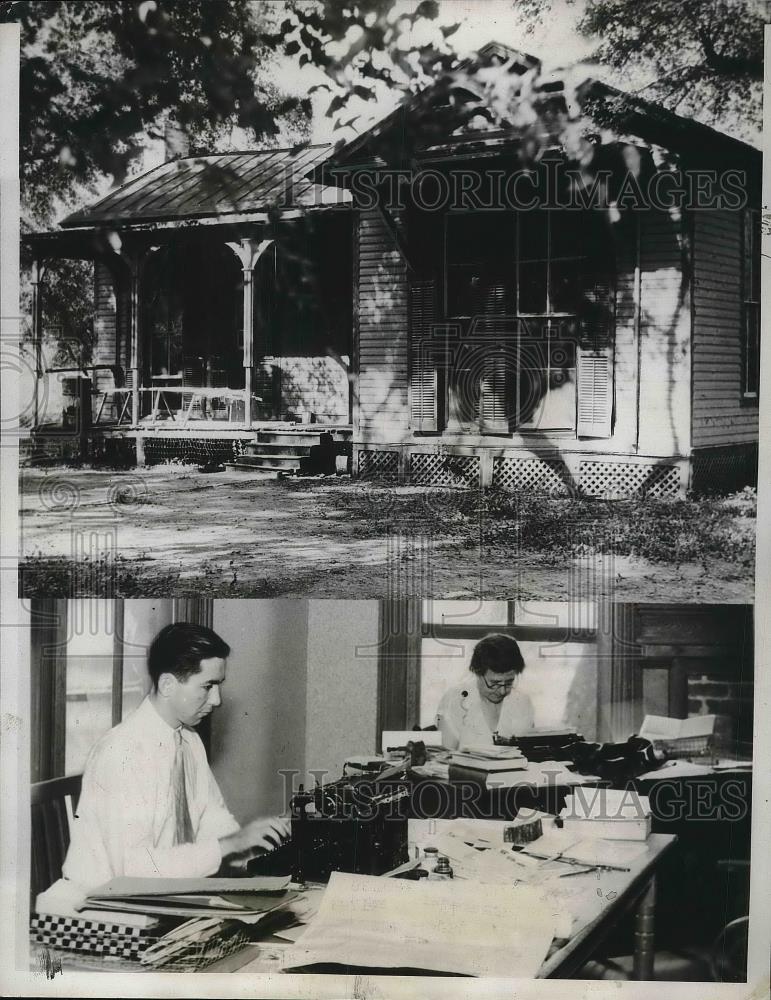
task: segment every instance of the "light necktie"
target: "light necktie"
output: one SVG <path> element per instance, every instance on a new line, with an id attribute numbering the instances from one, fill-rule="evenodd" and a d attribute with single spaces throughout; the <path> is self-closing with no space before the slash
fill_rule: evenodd
<path id="1" fill-rule="evenodd" d="M 172 775 L 172 787 L 174 800 L 175 822 L 175 832 L 174 841 L 175 845 L 180 844 L 192 843 L 194 839 L 192 824 L 190 816 L 186 789 L 184 748 L 181 727 L 175 730 L 175 752 Z"/>

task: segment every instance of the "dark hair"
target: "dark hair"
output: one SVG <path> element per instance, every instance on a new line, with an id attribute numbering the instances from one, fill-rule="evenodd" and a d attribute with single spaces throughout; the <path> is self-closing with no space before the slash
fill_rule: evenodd
<path id="1" fill-rule="evenodd" d="M 199 672 L 202 660 L 216 657 L 224 659 L 230 654 L 230 647 L 218 634 L 208 627 L 188 622 L 177 622 L 163 628 L 154 639 L 149 649 L 148 662 L 148 670 L 153 686 L 157 689 L 159 677 L 164 673 L 170 673 L 182 681 Z"/>
<path id="2" fill-rule="evenodd" d="M 518 644 L 514 638 L 508 635 L 500 633 L 492 633 L 481 639 L 474 648 L 470 664 L 470 669 L 474 674 L 482 675 L 488 670 L 498 673 L 506 673 L 514 670 L 518 675 L 524 670 L 525 664 Z"/>

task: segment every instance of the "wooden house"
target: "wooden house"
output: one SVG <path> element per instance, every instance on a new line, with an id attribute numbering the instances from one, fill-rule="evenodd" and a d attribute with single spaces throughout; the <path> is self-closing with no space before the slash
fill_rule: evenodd
<path id="1" fill-rule="evenodd" d="M 352 473 L 422 483 L 582 491 L 590 495 L 678 496 L 686 489 L 733 489 L 755 482 L 758 438 L 760 152 L 747 144 L 584 77 L 576 87 L 559 78 L 545 79 L 535 58 L 492 43 L 466 64 L 462 83 L 439 82 L 405 101 L 379 123 L 344 146 L 209 156 L 177 160 L 126 184 L 92 207 L 65 220 L 59 232 L 31 239 L 38 258 L 73 253 L 95 258 L 97 341 L 91 434 L 135 439 L 139 456 L 198 440 L 221 441 L 249 463 L 271 467 L 288 435 L 328 430 L 352 451 Z M 490 79 L 511 87 L 510 117 L 492 119 L 478 93 L 490 93 Z M 539 196 L 523 200 L 528 183 Z"/>
<path id="2" fill-rule="evenodd" d="M 518 126 L 515 99 L 510 122 L 494 124 L 462 113 L 475 88 L 436 86 L 413 97 L 314 171 L 314 179 L 341 184 L 354 193 L 356 212 L 354 266 L 356 396 L 353 423 L 354 468 L 360 473 L 397 473 L 418 482 L 491 484 L 499 487 L 579 488 L 587 494 L 672 496 L 686 489 L 735 488 L 755 481 L 758 427 L 760 153 L 751 146 L 588 79 L 569 92 L 565 80 L 544 80 L 534 98 L 540 121 Z M 546 176 L 570 164 L 566 147 L 578 131 L 609 181 L 600 207 L 556 209 L 543 198 L 527 209 L 500 194 L 512 180 Z M 518 82 L 538 75 L 538 60 L 491 43 L 467 65 L 467 83 L 494 68 Z M 534 143 L 539 146 L 537 162 L 522 157 Z M 665 198 L 680 184 L 684 196 Z M 561 116 L 561 129 L 548 127 Z"/>

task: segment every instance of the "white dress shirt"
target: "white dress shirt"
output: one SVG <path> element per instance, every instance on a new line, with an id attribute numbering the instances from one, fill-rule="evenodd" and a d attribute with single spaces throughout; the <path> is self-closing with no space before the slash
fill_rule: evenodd
<path id="1" fill-rule="evenodd" d="M 172 773 L 175 751 L 175 730 L 163 720 L 147 697 L 131 715 L 97 742 L 86 763 L 80 799 L 71 832 L 71 842 L 63 868 L 64 877 L 88 891 L 117 876 L 197 877 L 214 874 L 223 860 L 218 840 L 239 830 L 239 824 L 227 808 L 208 762 L 200 737 L 193 729 L 182 728 L 187 799 L 195 842 L 176 846 Z"/>
<path id="2" fill-rule="evenodd" d="M 445 738 L 448 733 L 458 733 L 458 745 L 493 744 L 493 734 L 482 707 L 480 694 L 475 680 L 472 676 L 467 683 L 448 689 L 440 700 L 435 723 Z M 532 701 L 528 695 L 514 690 L 502 700 L 497 730 L 500 736 L 509 737 L 526 733 L 534 728 L 534 711 Z"/>

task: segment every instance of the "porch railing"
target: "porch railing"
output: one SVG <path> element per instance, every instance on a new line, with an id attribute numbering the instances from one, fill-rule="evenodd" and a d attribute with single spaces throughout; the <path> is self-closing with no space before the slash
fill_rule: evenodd
<path id="1" fill-rule="evenodd" d="M 183 428 L 191 423 L 210 422 L 234 426 L 249 426 L 251 414 L 245 411 L 246 390 L 223 387 L 187 386 L 173 378 L 169 379 L 175 384 L 138 388 L 140 417 L 139 423 L 142 427 L 173 426 Z M 109 365 L 48 368 L 46 374 L 76 375 L 85 392 L 78 390 L 82 407 L 87 413 L 85 421 L 81 421 L 81 427 L 132 427 L 132 402 L 134 391 L 131 386 L 116 384 L 100 387 L 94 384 L 97 373 L 111 371 L 115 383 L 123 380 L 123 370 Z M 263 403 L 263 397 L 251 392 L 251 405 Z"/>
<path id="2" fill-rule="evenodd" d="M 173 386 L 167 387 L 138 388 L 140 399 L 149 400 L 149 411 L 139 419 L 143 427 L 167 426 L 171 424 L 182 429 L 192 422 L 203 421 L 215 421 L 227 424 L 245 424 L 247 416 L 244 412 L 245 394 L 243 389 L 204 387 Z M 99 400 L 94 418 L 94 425 L 131 426 L 131 407 L 132 389 L 128 387 L 105 389 L 97 393 Z M 108 399 L 117 396 L 118 414 L 115 420 L 103 421 L 102 418 Z M 252 393 L 252 403 L 262 404 L 262 397 Z"/>

